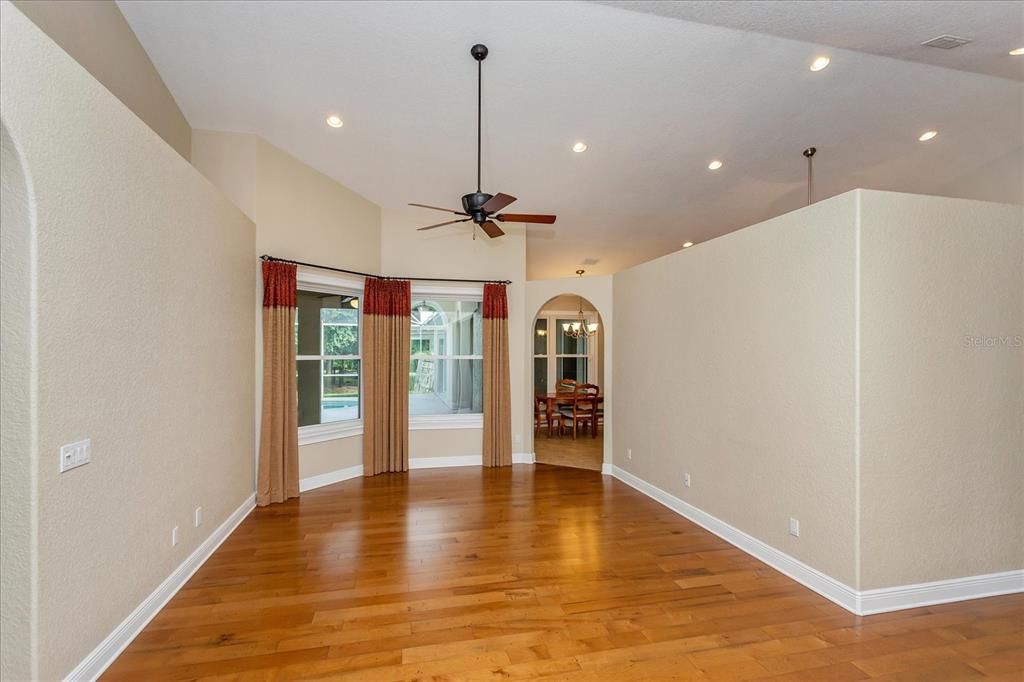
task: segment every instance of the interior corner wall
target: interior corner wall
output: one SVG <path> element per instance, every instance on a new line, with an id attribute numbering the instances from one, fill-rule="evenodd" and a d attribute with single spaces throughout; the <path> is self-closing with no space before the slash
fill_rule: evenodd
<path id="1" fill-rule="evenodd" d="M 861 202 L 862 356 L 861 360 L 862 590 L 1024 569 L 1024 374 L 1024 231 L 1021 206 L 863 190 Z"/>
<path id="2" fill-rule="evenodd" d="M 848 585 L 856 584 L 855 413 L 855 250 L 856 192 L 850 192 L 615 274 L 614 293 L 614 465 Z M 790 517 L 800 520 L 800 537 L 788 533 Z M 684 473 L 691 474 L 692 487 L 683 486 Z"/>
<path id="3" fill-rule="evenodd" d="M 187 160 L 190 154 L 191 128 L 149 57 L 114 0 L 11 0 L 16 7 L 141 119 L 160 137 Z"/>
<path id="4" fill-rule="evenodd" d="M 254 230 L 253 224 L 117 98 L 9 3 L 0 4 L 0 117 L 23 162 L 34 219 L 30 250 L 35 330 L 29 349 L 4 347 L 6 362 L 35 362 L 38 388 L 32 434 L 38 456 L 34 462 L 38 600 L 38 679 L 62 679 L 104 639 L 225 520 L 253 495 L 253 420 Z M 92 462 L 62 474 L 57 470 L 61 445 L 91 438 Z M 205 522 L 195 529 L 192 511 L 203 506 Z M 172 548 L 171 528 L 180 528 L 180 542 Z"/>
<path id="5" fill-rule="evenodd" d="M 381 268 L 381 211 L 377 205 L 255 135 L 195 129 L 192 140 L 192 163 L 254 222 L 256 228 L 255 249 L 250 253 L 255 267 L 257 255 L 263 254 L 367 272 L 379 272 Z M 362 464 L 362 435 L 299 446 L 300 480 Z M 257 296 L 255 326 L 256 350 L 255 359 L 256 385 L 254 398 L 255 430 L 258 445 L 262 394 L 262 334 L 261 299 Z M 263 290 L 258 271 L 253 286 L 258 293 Z"/>
<path id="6" fill-rule="evenodd" d="M 460 278 L 507 279 L 513 283 L 508 287 L 509 309 L 509 333 L 513 439 L 513 453 L 524 452 L 524 408 L 525 400 L 523 331 L 525 327 L 526 233 L 517 225 L 507 225 L 505 237 L 490 239 L 479 234 L 473 240 L 469 229 L 461 225 L 419 233 L 416 229 L 431 220 L 433 213 L 417 209 L 383 209 L 382 214 L 381 247 L 382 274 L 427 277 L 431 276 Z M 482 455 L 482 429 L 437 429 L 433 430 L 411 430 L 410 435 L 410 458 L 421 458 Z M 445 286 L 444 282 L 430 282 L 431 286 Z"/>
<path id="7" fill-rule="evenodd" d="M 615 434 L 614 381 L 615 317 L 612 274 L 582 278 L 574 277 L 543 280 L 532 280 L 526 283 L 526 311 L 522 352 L 524 363 L 525 406 L 524 420 L 525 447 L 527 452 L 535 452 L 532 396 L 533 392 L 533 321 L 546 303 L 560 296 L 568 295 L 575 306 L 578 301 L 577 297 L 581 296 L 599 312 L 602 329 L 601 335 L 600 362 L 604 368 L 602 391 L 605 396 L 605 411 L 603 441 L 604 451 L 603 460 L 604 464 L 611 464 L 613 460 Z"/>

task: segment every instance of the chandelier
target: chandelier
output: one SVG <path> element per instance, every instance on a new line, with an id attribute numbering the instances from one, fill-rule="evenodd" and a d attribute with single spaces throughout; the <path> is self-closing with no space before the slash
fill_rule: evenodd
<path id="1" fill-rule="evenodd" d="M 589 337 L 595 335 L 598 331 L 599 326 L 597 322 L 587 322 L 584 316 L 583 307 L 583 300 L 581 296 L 579 299 L 579 310 L 577 320 L 569 322 L 563 322 L 562 327 L 565 335 L 576 340 L 582 337 Z M 585 271 L 581 269 L 575 272 L 581 279 Z"/>

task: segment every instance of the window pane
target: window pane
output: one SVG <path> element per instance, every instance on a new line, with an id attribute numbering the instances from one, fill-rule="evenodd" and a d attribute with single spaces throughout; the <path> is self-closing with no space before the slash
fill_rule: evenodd
<path id="1" fill-rule="evenodd" d="M 360 418 L 360 362 L 356 360 L 332 360 L 310 359 L 297 361 L 298 415 L 299 427 Z M 359 297 L 299 290 L 297 294 L 296 337 L 296 348 L 298 356 L 359 355 Z"/>
<path id="2" fill-rule="evenodd" d="M 324 324 L 323 329 L 323 355 L 358 355 L 359 350 L 358 343 L 358 328 L 354 325 L 348 325 Z M 321 313 L 336 312 L 342 312 L 325 310 Z"/>
<path id="3" fill-rule="evenodd" d="M 411 415 L 424 415 L 478 413 L 482 412 L 482 359 L 462 359 L 458 360 L 415 357 L 410 361 L 410 379 L 409 386 L 410 396 L 409 411 Z"/>
<path id="4" fill-rule="evenodd" d="M 413 353 L 440 355 L 482 355 L 483 341 L 482 303 L 478 301 L 432 301 L 418 300 L 413 302 L 411 314 L 411 336 Z"/>
<path id="5" fill-rule="evenodd" d="M 323 362 L 324 367 L 323 382 L 323 394 L 321 409 L 321 423 L 352 419 L 356 419 L 360 416 L 359 393 L 359 370 L 360 362 L 356 360 L 329 360 Z"/>
<path id="6" fill-rule="evenodd" d="M 545 317 L 536 321 L 534 339 L 534 355 L 547 355 L 548 321 Z"/>
<path id="7" fill-rule="evenodd" d="M 556 368 L 556 379 L 574 379 L 579 383 L 583 383 L 587 382 L 587 358 L 558 358 Z"/>
<path id="8" fill-rule="evenodd" d="M 585 335 L 576 340 L 564 333 L 563 323 L 574 323 L 578 321 L 577 319 L 558 319 L 556 322 L 556 354 L 579 355 L 587 355 L 587 338 Z"/>
<path id="9" fill-rule="evenodd" d="M 547 382 L 547 376 L 548 358 L 534 358 L 534 387 L 535 393 L 544 394 L 548 393 Z"/>

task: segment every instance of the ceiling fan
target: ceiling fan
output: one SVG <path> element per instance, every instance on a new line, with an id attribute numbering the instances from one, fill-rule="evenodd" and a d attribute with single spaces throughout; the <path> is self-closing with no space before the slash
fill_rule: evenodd
<path id="1" fill-rule="evenodd" d="M 488 56 L 488 48 L 482 44 L 476 44 L 469 51 L 478 64 L 477 149 L 477 190 L 462 197 L 462 211 L 415 203 L 408 205 L 446 212 L 465 217 L 419 228 L 419 231 L 429 230 L 444 226 L 471 221 L 474 223 L 473 239 L 477 224 L 492 239 L 506 234 L 494 221 L 552 224 L 557 219 L 554 215 L 497 213 L 515 201 L 516 197 L 501 193 L 493 195 L 481 191 L 481 119 L 482 97 L 482 61 Z"/>

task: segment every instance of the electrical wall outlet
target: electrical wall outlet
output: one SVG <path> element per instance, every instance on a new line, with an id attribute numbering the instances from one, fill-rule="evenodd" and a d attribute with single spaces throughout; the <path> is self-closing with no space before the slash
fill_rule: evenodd
<path id="1" fill-rule="evenodd" d="M 86 439 L 76 442 L 63 445 L 60 450 L 59 471 L 62 473 L 74 468 L 87 464 L 91 461 L 91 439 Z"/>
<path id="2" fill-rule="evenodd" d="M 688 472 L 684 473 L 683 480 L 684 486 L 688 488 L 691 487 L 691 479 L 690 475 Z"/>
<path id="3" fill-rule="evenodd" d="M 632 460 L 632 451 L 631 449 L 627 449 L 627 458 L 628 460 Z"/>
<path id="4" fill-rule="evenodd" d="M 176 546 L 179 541 L 179 527 L 175 526 L 172 530 L 171 537 L 171 541 L 172 547 Z"/>
<path id="5" fill-rule="evenodd" d="M 791 517 L 789 519 L 789 534 L 795 537 L 799 537 L 800 533 L 799 520 Z"/>
<path id="6" fill-rule="evenodd" d="M 203 511 L 201 506 L 195 509 L 194 516 L 194 526 L 198 528 L 201 526 L 203 519 Z"/>

